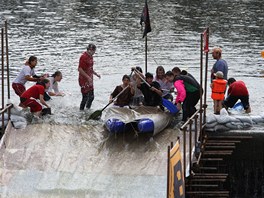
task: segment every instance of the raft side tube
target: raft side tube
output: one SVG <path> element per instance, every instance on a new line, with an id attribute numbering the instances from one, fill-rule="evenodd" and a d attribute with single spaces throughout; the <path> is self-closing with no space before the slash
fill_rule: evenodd
<path id="1" fill-rule="evenodd" d="M 151 119 L 147 118 L 142 118 L 144 119 L 140 119 L 137 124 L 138 129 L 139 133 L 147 133 L 154 132 L 154 123 Z"/>
<path id="2" fill-rule="evenodd" d="M 118 119 L 114 118 L 111 118 L 107 120 L 105 124 L 106 127 L 110 133 L 121 133 L 125 131 L 125 123 Z"/>

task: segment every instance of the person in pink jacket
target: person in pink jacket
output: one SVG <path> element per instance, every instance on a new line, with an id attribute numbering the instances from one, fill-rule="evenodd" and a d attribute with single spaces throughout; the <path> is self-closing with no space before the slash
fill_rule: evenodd
<path id="1" fill-rule="evenodd" d="M 182 121 L 186 121 L 197 111 L 196 107 L 195 107 L 198 102 L 200 98 L 200 94 L 201 88 L 199 84 L 193 76 L 189 74 L 185 71 L 181 71 L 181 73 L 179 74 L 174 75 L 173 72 L 172 72 L 168 74 L 168 72 L 166 76 L 171 74 L 174 76 L 168 77 L 170 81 L 173 78 L 174 86 L 177 90 L 176 104 L 178 109 L 180 110 L 182 109 L 183 116 Z"/>
<path id="2" fill-rule="evenodd" d="M 182 102 L 185 100 L 186 96 L 186 92 L 184 84 L 184 81 L 183 80 L 179 80 L 175 81 L 175 82 L 174 81 L 174 75 L 171 71 L 167 71 L 169 72 L 166 72 L 165 76 L 166 76 L 167 81 L 172 82 L 173 82 L 175 83 L 174 84 L 174 88 L 175 87 L 177 91 L 177 95 L 175 101 L 175 103 L 178 109 L 181 110 L 182 108 Z"/>
<path id="3" fill-rule="evenodd" d="M 177 96 L 175 101 L 175 105 L 176 104 L 178 109 L 181 110 L 182 108 L 182 102 L 185 100 L 186 96 L 186 92 L 184 84 L 184 81 L 182 80 L 178 80 L 174 82 L 174 87 L 176 88 L 177 92 Z"/>

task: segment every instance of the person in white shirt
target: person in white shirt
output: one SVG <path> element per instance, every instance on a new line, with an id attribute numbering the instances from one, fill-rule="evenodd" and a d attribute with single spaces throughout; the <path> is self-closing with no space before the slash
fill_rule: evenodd
<path id="1" fill-rule="evenodd" d="M 62 96 L 66 95 L 64 93 L 59 91 L 58 84 L 58 82 L 60 82 L 62 78 L 62 73 L 60 71 L 56 71 L 55 73 L 50 76 L 52 77 L 49 77 L 50 82 L 50 86 L 47 92 L 49 95 L 50 96 Z"/>
<path id="2" fill-rule="evenodd" d="M 28 81 L 39 82 L 48 76 L 45 76 L 45 75 L 41 77 L 36 75 L 34 69 L 37 64 L 37 57 L 33 56 L 29 56 L 31 57 L 26 62 L 24 66 L 18 75 L 15 79 L 12 84 L 12 87 L 17 95 L 20 96 L 21 96 L 23 92 L 25 92 L 26 89 L 25 84 Z"/>
<path id="3" fill-rule="evenodd" d="M 130 78 L 131 84 L 133 87 L 134 91 L 134 95 L 131 100 L 130 105 L 133 106 L 139 106 L 143 105 L 144 97 L 141 91 L 137 86 L 137 80 L 139 77 L 134 73 L 133 75 L 129 75 L 131 76 Z M 142 71 L 141 67 L 136 67 L 135 69 L 141 73 L 142 73 Z M 131 69 L 133 70 L 133 66 Z"/>

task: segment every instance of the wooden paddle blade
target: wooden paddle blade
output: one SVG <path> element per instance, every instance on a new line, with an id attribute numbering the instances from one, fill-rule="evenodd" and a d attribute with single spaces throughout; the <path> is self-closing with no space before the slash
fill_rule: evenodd
<path id="1" fill-rule="evenodd" d="M 88 119 L 88 120 L 92 119 L 93 120 L 99 120 L 100 119 L 102 114 L 102 110 L 97 110 L 91 114 Z"/>
<path id="2" fill-rule="evenodd" d="M 179 112 L 178 108 L 171 102 L 166 99 L 162 98 L 162 105 L 167 108 L 170 112 L 170 113 L 175 114 Z"/>

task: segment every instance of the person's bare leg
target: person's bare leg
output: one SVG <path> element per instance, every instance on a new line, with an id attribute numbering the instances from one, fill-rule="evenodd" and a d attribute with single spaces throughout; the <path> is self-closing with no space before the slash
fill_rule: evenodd
<path id="1" fill-rule="evenodd" d="M 41 117 L 41 111 L 37 112 L 35 112 L 32 114 L 38 117 Z"/>
<path id="2" fill-rule="evenodd" d="M 250 113 L 251 111 L 251 107 L 250 107 L 244 111 L 246 112 L 244 113 Z"/>

